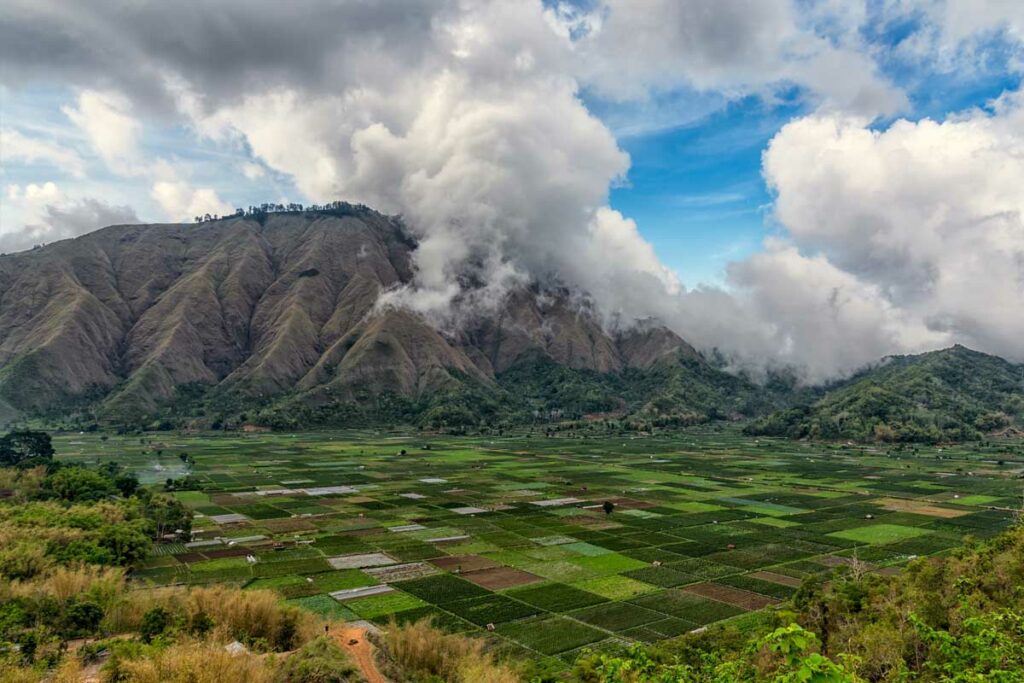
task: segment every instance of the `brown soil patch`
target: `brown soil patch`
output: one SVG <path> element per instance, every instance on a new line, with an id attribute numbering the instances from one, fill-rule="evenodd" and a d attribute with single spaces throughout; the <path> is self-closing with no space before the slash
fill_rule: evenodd
<path id="1" fill-rule="evenodd" d="M 371 528 L 366 528 L 347 530 L 338 532 L 338 535 L 349 536 L 362 536 L 373 535 L 381 533 L 382 529 L 378 527 L 369 527 Z"/>
<path id="2" fill-rule="evenodd" d="M 281 519 L 261 520 L 257 524 L 275 533 L 285 533 L 301 531 L 312 531 L 318 528 L 310 521 L 302 519 L 280 518 Z"/>
<path id="3" fill-rule="evenodd" d="M 879 505 L 888 511 L 899 512 L 905 512 L 948 519 L 963 516 L 970 513 L 970 510 L 961 510 L 943 507 L 931 504 L 908 500 L 889 498 L 883 498 L 871 502 Z"/>
<path id="4" fill-rule="evenodd" d="M 543 581 L 542 577 L 520 570 L 509 567 L 496 567 L 465 573 L 461 577 L 475 584 L 490 590 L 498 590 Z"/>
<path id="5" fill-rule="evenodd" d="M 208 559 L 207 556 L 199 552 L 193 551 L 172 556 L 181 563 L 190 563 L 199 562 Z"/>
<path id="6" fill-rule="evenodd" d="M 769 571 L 760 571 L 749 574 L 751 577 L 772 583 L 792 587 L 800 587 L 802 583 L 801 579 Z"/>
<path id="7" fill-rule="evenodd" d="M 451 556 L 441 557 L 429 560 L 430 563 L 438 567 L 447 571 L 453 571 L 457 569 L 464 573 L 499 567 L 498 564 L 487 558 L 477 555 L 460 555 L 456 556 Z"/>
<path id="8" fill-rule="evenodd" d="M 903 571 L 902 567 L 893 566 L 891 567 L 887 567 L 881 568 L 875 571 L 876 574 L 884 576 L 893 576 L 901 574 Z"/>
<path id="9" fill-rule="evenodd" d="M 646 509 L 658 506 L 654 503 L 623 497 L 608 499 L 618 507 L 625 509 Z"/>
<path id="10" fill-rule="evenodd" d="M 241 500 L 245 500 L 245 497 L 240 497 L 231 493 L 214 493 L 209 495 L 211 504 L 221 506 L 230 506 L 239 504 Z"/>
<path id="11" fill-rule="evenodd" d="M 440 572 L 436 567 L 424 562 L 415 562 L 403 564 L 362 569 L 363 572 L 370 575 L 384 583 L 391 583 L 426 577 Z"/>
<path id="12" fill-rule="evenodd" d="M 607 517 L 602 512 L 600 517 L 596 516 L 574 515 L 561 518 L 563 522 L 567 524 L 581 526 L 596 530 L 618 528 L 622 526 L 621 524 L 607 519 Z"/>
<path id="13" fill-rule="evenodd" d="M 331 634 L 336 640 L 340 646 L 352 659 L 359 668 L 367 683 L 390 683 L 378 669 L 373 654 L 374 648 L 367 638 L 365 629 L 345 625 L 336 629 Z"/>
<path id="14" fill-rule="evenodd" d="M 832 568 L 843 566 L 851 566 L 854 562 L 853 558 L 846 557 L 842 557 L 831 555 L 827 555 L 822 557 L 811 560 L 812 562 Z"/>
<path id="15" fill-rule="evenodd" d="M 201 553 L 210 559 L 216 559 L 234 557 L 245 556 L 253 552 L 251 548 L 241 547 L 231 547 L 227 548 L 223 548 L 210 550 Z M 188 561 L 195 561 L 193 560 L 185 560 Z M 177 556 L 180 558 L 184 556 Z"/>
<path id="16" fill-rule="evenodd" d="M 749 610 L 757 610 L 778 603 L 779 601 L 756 593 L 716 583 L 703 583 L 684 588 L 683 591 Z"/>

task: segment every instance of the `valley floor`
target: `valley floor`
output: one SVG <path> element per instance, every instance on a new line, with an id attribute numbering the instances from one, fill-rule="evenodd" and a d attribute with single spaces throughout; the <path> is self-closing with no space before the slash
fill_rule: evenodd
<path id="1" fill-rule="evenodd" d="M 612 651 L 631 641 L 650 643 L 677 636 L 718 621 L 751 619 L 791 597 L 804 578 L 846 564 L 866 572 L 893 573 L 913 557 L 941 553 L 971 538 L 994 536 L 1012 524 L 1019 506 L 1024 457 L 1015 441 L 958 448 L 920 447 L 897 451 L 882 447 L 825 445 L 741 436 L 737 431 L 708 429 L 651 436 L 605 434 L 575 438 L 529 435 L 454 437 L 362 432 L 325 432 L 290 434 L 167 434 L 110 438 L 92 434 L 61 436 L 54 441 L 60 459 L 90 465 L 117 459 L 149 484 L 175 478 L 193 488 L 172 493 L 196 513 L 192 543 L 162 545 L 132 573 L 136 580 L 162 584 L 226 583 L 275 590 L 293 604 L 328 617 L 372 625 L 409 621 L 429 615 L 445 630 L 485 636 L 507 654 L 539 660 L 552 670 L 569 666 L 582 650 Z"/>

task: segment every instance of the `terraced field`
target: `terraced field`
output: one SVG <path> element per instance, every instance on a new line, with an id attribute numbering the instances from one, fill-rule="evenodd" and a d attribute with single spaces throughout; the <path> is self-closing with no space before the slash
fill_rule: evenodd
<path id="1" fill-rule="evenodd" d="M 550 438 L 524 435 L 480 438 L 429 437 L 367 432 L 137 437 L 70 436 L 57 440 L 61 458 L 92 463 L 117 459 L 151 482 L 190 472 L 201 489 L 174 493 L 196 512 L 194 541 L 163 546 L 134 573 L 138 580 L 159 584 L 224 582 L 274 590 L 300 606 L 329 616 L 380 623 L 432 615 L 439 626 L 455 632 L 480 632 L 507 648 L 563 666 L 584 647 L 612 648 L 631 641 L 657 642 L 723 619 L 737 619 L 787 600 L 804 577 L 855 562 L 875 571 L 893 571 L 911 557 L 941 552 L 961 543 L 965 535 L 994 535 L 1013 521 L 1024 464 L 1016 443 L 973 449 L 920 448 L 905 452 L 751 439 L 732 431 L 704 431 L 650 437 Z M 606 500 L 616 505 L 609 515 L 601 507 Z"/>

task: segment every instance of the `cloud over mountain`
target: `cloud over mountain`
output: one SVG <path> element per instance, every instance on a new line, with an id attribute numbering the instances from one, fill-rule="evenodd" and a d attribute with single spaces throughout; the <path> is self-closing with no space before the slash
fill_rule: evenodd
<path id="1" fill-rule="evenodd" d="M 711 3 L 668 0 L 606 0 L 581 4 L 515 0 L 422 0 L 407 3 L 319 2 L 297 7 L 266 1 L 195 2 L 185 11 L 173 3 L 13 1 L 0 33 L 1 79 L 12 89 L 56 82 L 81 90 L 66 112 L 111 170 L 145 177 L 151 198 L 174 218 L 228 208 L 229 195 L 188 182 L 166 165 L 132 161 L 141 125 L 186 125 L 200 142 L 240 151 L 262 167 L 289 178 L 307 201 L 350 200 L 402 215 L 419 240 L 413 281 L 384 295 L 381 304 L 407 306 L 448 325 L 498 305 L 505 293 L 528 280 L 556 278 L 589 293 L 608 324 L 656 316 L 705 348 L 717 347 L 742 365 L 800 364 L 812 379 L 847 372 L 881 355 L 961 341 L 998 354 L 1016 355 L 1024 302 L 1021 284 L 1021 119 L 1019 97 L 1007 95 L 993 111 L 972 111 L 940 121 L 898 119 L 880 130 L 871 126 L 876 117 L 905 115 L 912 102 L 887 74 L 861 32 L 868 10 L 849 3 L 733 0 Z M 607 126 L 588 109 L 588 99 L 642 103 L 654 95 L 681 89 L 733 98 L 754 94 L 769 102 L 797 90 L 808 111 L 778 132 L 764 156 L 764 178 L 775 195 L 776 233 L 755 256 L 729 266 L 728 289 L 685 289 L 686 275 L 666 269 L 633 220 L 608 206 L 610 187 L 628 180 L 630 160 Z M 885 12 L 921 15 L 929 26 L 913 49 L 946 53 L 980 31 L 998 31 L 1012 42 L 1021 17 L 990 2 L 977 28 L 962 35 L 953 31 L 958 3 L 952 3 L 885 3 Z M 23 142 L 22 149 L 54 159 L 54 150 Z"/>

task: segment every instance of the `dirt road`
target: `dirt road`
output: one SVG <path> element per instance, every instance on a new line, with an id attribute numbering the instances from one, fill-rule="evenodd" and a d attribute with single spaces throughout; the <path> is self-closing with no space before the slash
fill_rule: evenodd
<path id="1" fill-rule="evenodd" d="M 344 626 L 332 631 L 332 635 L 345 652 L 350 656 L 361 671 L 367 683 L 390 683 L 377 668 L 373 655 L 373 647 L 367 638 L 365 630 L 357 627 Z"/>

